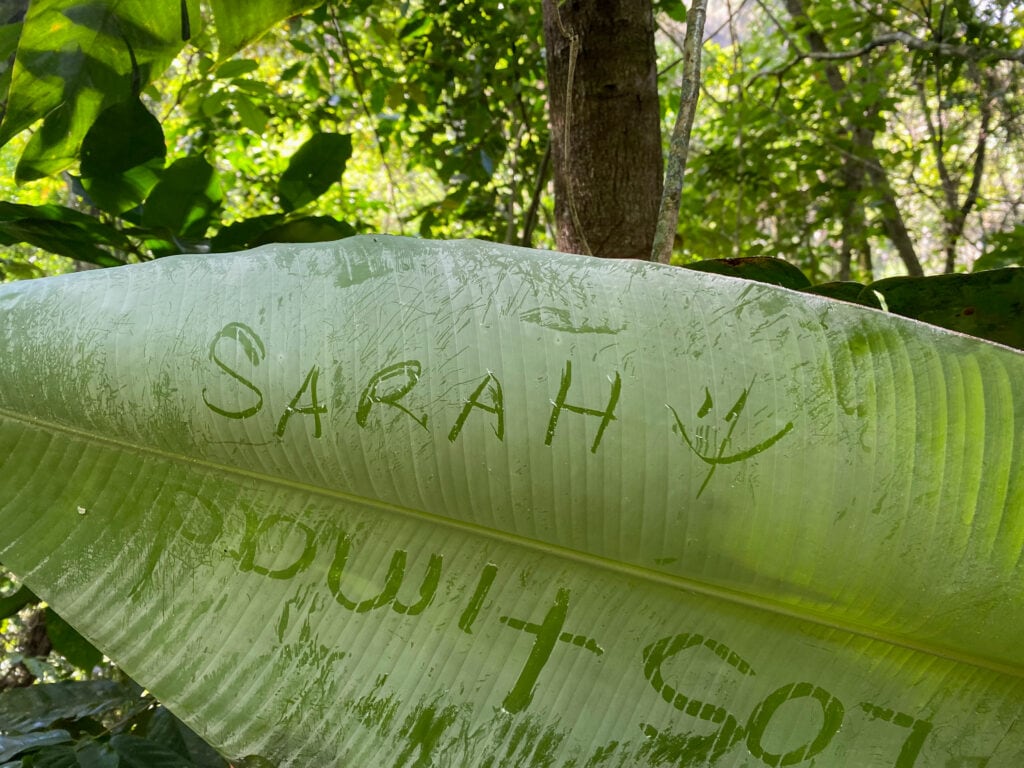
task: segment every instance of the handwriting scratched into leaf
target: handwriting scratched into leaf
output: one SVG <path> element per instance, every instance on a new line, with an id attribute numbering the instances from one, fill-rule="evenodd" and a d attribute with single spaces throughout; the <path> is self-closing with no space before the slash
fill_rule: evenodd
<path id="1" fill-rule="evenodd" d="M 768 449 L 793 429 L 793 422 L 787 422 L 783 428 L 771 436 L 748 449 L 728 454 L 733 433 L 747 404 L 747 399 L 754 383 L 753 379 L 750 385 L 742 390 L 741 394 L 723 419 L 729 425 L 716 448 L 715 439 L 720 431 L 720 427 L 707 425 L 698 426 L 692 439 L 673 406 L 667 405 L 676 422 L 674 430 L 679 432 L 686 445 L 700 460 L 709 465 L 709 469 L 697 494 L 698 499 L 706 488 L 719 465 L 734 463 L 745 460 Z M 704 401 L 696 414 L 699 419 L 703 419 L 714 409 L 714 402 L 709 389 L 706 386 Z M 703 452 L 694 441 L 708 447 Z"/>

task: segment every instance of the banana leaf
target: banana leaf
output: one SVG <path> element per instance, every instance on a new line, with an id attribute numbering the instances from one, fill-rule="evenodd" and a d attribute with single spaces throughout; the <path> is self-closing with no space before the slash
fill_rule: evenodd
<path id="1" fill-rule="evenodd" d="M 229 756 L 251 755 L 284 766 L 1013 766 L 1024 764 L 1024 454 L 1024 355 L 1013 350 L 878 311 L 764 284 L 644 263 L 596 260 L 476 242 L 444 242 L 365 236 L 327 244 L 273 245 L 242 253 L 186 257 L 2 286 L 0 304 L 0 562 L 205 738 Z"/>

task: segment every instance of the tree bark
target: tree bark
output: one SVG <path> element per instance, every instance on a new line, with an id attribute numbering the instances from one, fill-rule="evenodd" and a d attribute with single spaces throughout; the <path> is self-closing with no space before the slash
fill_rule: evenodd
<path id="1" fill-rule="evenodd" d="M 650 0 L 543 0 L 558 249 L 597 256 L 650 259 L 662 189 L 662 154 L 652 6 Z"/>

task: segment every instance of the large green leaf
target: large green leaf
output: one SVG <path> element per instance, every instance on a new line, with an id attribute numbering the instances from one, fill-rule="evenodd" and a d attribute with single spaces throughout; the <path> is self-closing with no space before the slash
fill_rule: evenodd
<path id="1" fill-rule="evenodd" d="M 359 237 L 333 244 L 272 246 L 241 254 L 194 256 L 5 286 L 0 296 L 0 561 L 200 733 L 231 754 L 254 754 L 295 766 L 1017 766 L 1024 757 L 1024 604 L 1022 600 L 1024 356 L 1012 350 L 867 308 L 721 276 L 646 264 L 595 260 L 485 244 Z"/>
<path id="2" fill-rule="evenodd" d="M 131 243 L 123 233 L 114 227 L 94 217 L 67 207 L 52 204 L 33 206 L 0 201 L 0 245 L 9 245 L 24 242 L 60 255 L 101 266 L 115 266 L 123 264 L 123 260 L 113 255 L 109 249 L 124 251 L 131 249 Z"/>
<path id="3" fill-rule="evenodd" d="M 52 0 L 31 3 L 25 18 L 14 65 L 6 114 L 0 127 L 0 146 L 39 120 L 43 121 L 29 142 L 16 172 L 20 179 L 29 180 L 61 171 L 74 161 L 81 141 L 103 108 L 132 98 L 142 86 L 161 75 L 181 47 L 181 4 L 176 0 Z M 195 10 L 198 19 L 198 3 L 188 3 Z"/>

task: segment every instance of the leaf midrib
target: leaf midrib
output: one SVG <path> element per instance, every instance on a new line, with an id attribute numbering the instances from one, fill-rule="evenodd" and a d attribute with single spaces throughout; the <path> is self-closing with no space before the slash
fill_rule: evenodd
<path id="1" fill-rule="evenodd" d="M 271 475 L 141 445 L 130 441 L 97 434 L 78 428 L 16 413 L 0 407 L 0 417 L 33 428 L 83 441 L 109 446 L 118 450 L 147 455 L 182 465 L 201 467 L 209 471 L 274 485 L 345 502 L 357 504 L 538 552 L 661 586 L 684 591 L 769 614 L 812 624 L 825 629 L 843 632 L 957 663 L 1024 680 L 1024 669 L 939 646 L 935 646 L 807 610 L 801 610 L 762 596 L 748 594 L 691 578 L 664 573 L 631 563 L 618 561 L 581 551 L 413 508 L 338 490 L 309 484 L 276 475 Z"/>

